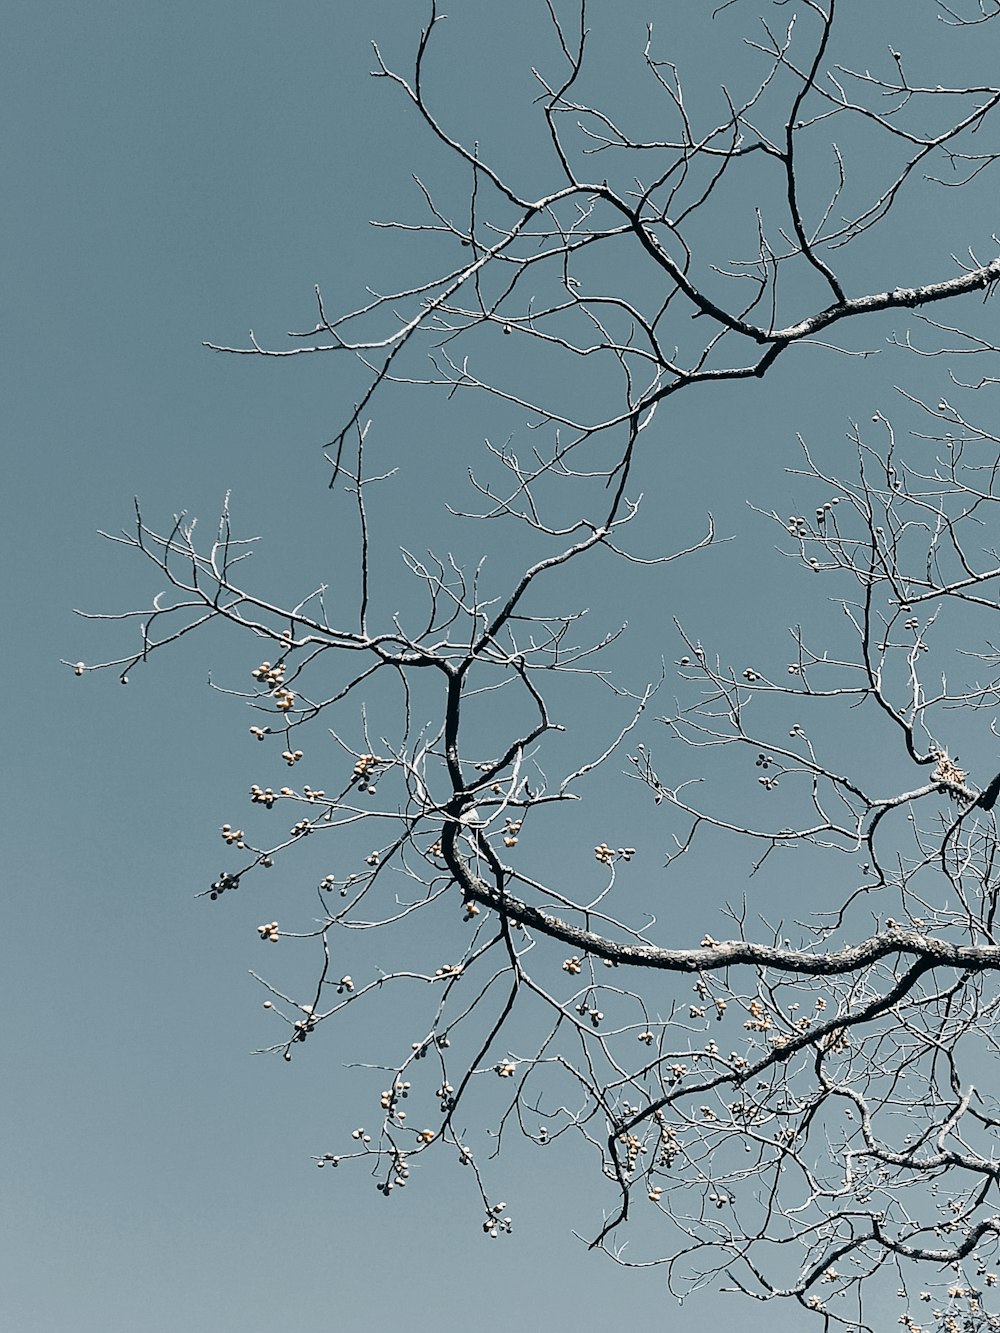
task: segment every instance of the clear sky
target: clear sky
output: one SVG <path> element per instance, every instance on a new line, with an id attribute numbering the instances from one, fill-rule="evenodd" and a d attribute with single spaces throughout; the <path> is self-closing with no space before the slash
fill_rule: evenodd
<path id="1" fill-rule="evenodd" d="M 204 350 L 203 340 L 242 345 L 250 330 L 270 345 L 314 321 L 313 286 L 337 309 L 424 274 L 428 261 L 407 237 L 368 228 L 369 219 L 419 215 L 412 173 L 436 178 L 445 194 L 464 188 L 386 83 L 370 79 L 372 37 L 405 66 L 427 7 L 415 0 L 123 3 L 8 4 L 2 77 L 4 485 L 3 619 L 9 677 L 4 815 L 4 1042 L 0 1324 L 19 1333 L 283 1333 L 403 1321 L 415 1333 L 470 1323 L 482 1333 L 677 1319 L 657 1271 L 625 1272 L 575 1239 L 600 1224 L 590 1181 L 568 1156 L 510 1153 L 512 1236 L 488 1242 L 460 1171 L 441 1169 L 387 1202 L 364 1176 L 316 1170 L 310 1154 L 326 1151 L 366 1105 L 343 1065 L 364 1055 L 322 1043 L 290 1065 L 250 1053 L 274 1038 L 248 968 L 265 966 L 254 925 L 294 910 L 293 881 L 214 905 L 194 897 L 226 862 L 217 827 L 240 820 L 256 754 L 240 706 L 206 684 L 245 685 L 246 653 L 210 634 L 164 655 L 122 689 L 111 673 L 78 682 L 59 660 L 93 660 L 127 651 L 126 630 L 76 621 L 72 607 L 112 612 L 145 602 L 157 589 L 146 569 L 95 535 L 130 525 L 136 495 L 155 526 L 184 509 L 211 528 L 227 490 L 240 532 L 261 535 L 260 585 L 277 593 L 335 579 L 351 545 L 332 518 L 322 451 L 358 382 L 345 361 L 231 359 Z M 649 516 L 637 537 L 649 552 L 698 540 L 709 509 L 734 544 L 677 568 L 665 585 L 637 573 L 634 596 L 646 612 L 620 662 L 635 689 L 678 653 L 673 615 L 705 639 L 783 660 L 774 636 L 808 610 L 810 592 L 773 553 L 774 531 L 747 516 L 746 501 L 792 513 L 803 502 L 781 470 L 795 463 L 795 430 L 814 431 L 836 452 L 852 418 L 892 408 L 893 369 L 814 353 L 759 383 L 693 393 L 659 426 L 658 444 L 641 474 Z M 443 111 L 526 181 L 547 179 L 529 144 L 532 64 L 545 61 L 540 2 L 477 3 L 456 9 L 438 74 Z M 398 390 L 374 416 L 402 480 L 380 516 L 380 569 L 390 586 L 400 540 L 433 545 L 448 453 L 510 428 L 509 412 L 484 421 L 466 401 L 421 420 Z M 884 263 L 882 286 L 951 277 L 948 255 L 988 244 L 993 216 L 961 218 L 951 197 L 933 217 L 917 217 Z M 624 787 L 603 806 L 610 841 L 638 845 L 645 875 L 657 875 L 666 842 Z M 642 48 L 647 5 L 627 0 L 606 32 L 609 61 Z M 585 593 L 600 624 L 621 618 L 619 576 L 602 567 Z M 695 22 L 673 34 L 681 56 L 709 60 Z M 672 908 L 678 931 L 705 929 L 694 904 Z M 862 345 L 881 346 L 892 325 L 861 330 Z M 739 1309 L 749 1327 L 764 1327 L 766 1308 Z M 461 501 L 465 457 L 447 475 Z M 731 611 L 754 597 L 761 611 L 744 619 Z M 697 1308 L 729 1316 L 733 1299 Z"/>

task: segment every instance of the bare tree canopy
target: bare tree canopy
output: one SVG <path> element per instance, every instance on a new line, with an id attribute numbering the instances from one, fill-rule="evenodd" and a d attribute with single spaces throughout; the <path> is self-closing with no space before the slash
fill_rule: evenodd
<path id="1" fill-rule="evenodd" d="M 435 3 L 410 61 L 375 46 L 375 75 L 426 129 L 429 168 L 390 229 L 414 279 L 342 311 L 317 289 L 315 322 L 280 347 L 257 338 L 215 350 L 266 359 L 316 355 L 360 370 L 317 472 L 354 563 L 278 603 L 244 577 L 251 546 L 224 515 L 205 544 L 189 518 L 136 522 L 113 540 L 149 559 L 162 588 L 147 606 L 102 617 L 138 631 L 113 660 L 74 666 L 128 676 L 154 654 L 216 621 L 245 644 L 249 684 L 224 684 L 250 706 L 267 773 L 253 782 L 247 819 L 221 827 L 230 860 L 204 894 L 221 905 L 252 880 L 266 902 L 279 863 L 291 879 L 260 939 L 301 942 L 295 991 L 260 972 L 276 1054 L 307 1057 L 315 1045 L 381 1073 L 370 1121 L 317 1148 L 318 1165 L 370 1168 L 387 1196 L 441 1150 L 467 1168 L 488 1236 L 509 1230 L 502 1148 L 516 1134 L 545 1149 L 565 1138 L 595 1179 L 595 1213 L 567 1221 L 621 1263 L 660 1264 L 673 1295 L 712 1286 L 764 1301 L 784 1297 L 830 1324 L 869 1329 L 865 1299 L 898 1291 L 906 1327 L 1000 1328 L 990 1295 L 1000 1269 L 998 828 L 1000 745 L 986 771 L 964 771 L 957 749 L 997 736 L 1000 440 L 988 412 L 999 378 L 992 297 L 1000 272 L 994 226 L 999 88 L 988 84 L 996 0 L 872 5 L 730 1 L 704 13 L 700 64 L 685 67 L 657 23 L 633 47 L 630 71 L 611 70 L 596 5 L 539 0 L 548 45 L 525 56 L 536 84 L 531 154 L 477 144 L 479 105 L 459 116 L 448 88 L 449 24 Z M 823 440 L 802 437 L 787 477 L 795 421 L 774 421 L 775 455 L 758 460 L 765 493 L 798 495 L 793 513 L 749 495 L 743 552 L 777 543 L 794 569 L 791 650 L 776 645 L 769 662 L 732 656 L 751 617 L 775 610 L 766 579 L 751 607 L 720 578 L 704 623 L 731 627 L 719 648 L 671 609 L 676 587 L 734 537 L 711 518 L 718 478 L 705 475 L 701 514 L 651 479 L 658 456 L 701 447 L 674 415 L 677 394 L 748 393 L 773 370 L 830 380 L 884 348 L 912 377 L 874 413 L 848 403 Z M 404 396 L 440 414 L 472 400 L 481 444 L 380 437 L 379 404 Z M 428 549 L 400 549 L 391 517 L 408 503 L 398 466 L 419 448 L 439 503 L 420 518 Z M 372 1057 L 356 1014 L 398 994 L 398 1049 Z M 611 845 L 601 819 L 624 793 L 644 831 L 642 845 Z M 591 584 L 621 587 L 622 619 L 591 623 Z M 899 238 L 936 218 L 938 241 L 914 270 Z M 680 894 L 704 926 L 679 939 L 672 899 Z M 653 625 L 668 665 L 629 647 Z M 327 774 L 323 789 L 296 781 L 309 760 Z M 937 63 L 907 55 L 915 27 Z"/>

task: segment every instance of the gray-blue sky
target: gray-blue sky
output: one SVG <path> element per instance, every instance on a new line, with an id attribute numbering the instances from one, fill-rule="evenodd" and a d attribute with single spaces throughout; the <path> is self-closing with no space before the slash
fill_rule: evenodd
<path id="1" fill-rule="evenodd" d="M 239 529 L 269 539 L 258 560 L 264 585 L 311 587 L 344 559 L 344 533 L 332 527 L 321 452 L 354 385 L 346 366 L 313 357 L 273 364 L 209 354 L 201 340 L 241 343 L 250 327 L 272 344 L 312 320 L 315 283 L 337 308 L 409 279 L 422 262 L 395 234 L 367 229 L 367 220 L 417 213 L 410 173 L 444 171 L 443 189 L 461 190 L 392 88 L 370 78 L 372 36 L 404 63 L 425 13 L 423 4 L 386 0 L 364 4 L 17 4 L 8 9 L 3 81 L 5 478 L 3 615 L 8 666 L 5 975 L 4 1320 L 13 1329 L 146 1333 L 197 1327 L 224 1333 L 364 1327 L 370 1319 L 402 1317 L 419 1333 L 462 1318 L 491 1330 L 661 1316 L 670 1308 L 658 1273 L 628 1273 L 587 1252 L 570 1231 L 593 1229 L 586 1184 L 566 1157 L 513 1154 L 511 1194 L 521 1185 L 513 1237 L 488 1244 L 459 1172 L 441 1172 L 388 1203 L 362 1177 L 337 1178 L 310 1165 L 355 1095 L 332 1042 L 289 1065 L 247 1054 L 270 1038 L 247 967 L 260 964 L 253 924 L 279 913 L 265 895 L 214 909 L 192 896 L 224 863 L 216 826 L 233 815 L 254 759 L 241 714 L 204 684 L 243 662 L 212 636 L 176 650 L 121 689 L 110 676 L 78 683 L 58 660 L 111 655 L 114 630 L 73 621 L 71 605 L 111 611 L 149 599 L 149 574 L 94 535 L 129 524 L 133 494 L 157 523 L 184 508 L 211 524 L 228 489 Z M 661 426 L 662 456 L 644 471 L 652 506 L 669 499 L 688 522 L 679 539 L 651 513 L 641 539 L 678 545 L 698 536 L 709 508 L 725 533 L 748 529 L 744 501 L 801 508 L 779 469 L 794 460 L 794 430 L 823 429 L 834 446 L 852 417 L 891 407 L 891 379 L 868 363 L 806 353 L 765 383 L 694 391 Z M 525 0 L 510 6 L 461 5 L 438 68 L 443 106 L 513 166 L 531 87 L 525 33 L 544 7 Z M 789 611 L 766 599 L 759 623 L 737 625 L 758 653 L 799 610 L 761 524 L 753 555 L 714 553 L 649 591 L 665 603 L 635 639 L 635 688 L 659 654 L 674 655 L 670 616 L 697 623 L 722 588 L 741 605 L 770 578 Z M 441 502 L 429 457 L 497 429 L 460 406 L 445 438 L 414 440 L 396 513 L 384 516 L 386 535 Z M 990 234 L 983 217 L 968 235 L 942 237 L 932 271 L 919 266 L 938 224 L 920 218 L 884 284 L 944 277 L 941 260 Z M 641 841 L 653 875 L 662 850 L 646 809 L 630 828 L 622 798 L 618 838 Z M 643 5 L 621 6 L 621 53 L 643 42 Z M 399 433 L 413 421 L 398 391 L 372 429 Z M 611 614 L 617 589 L 597 578 L 596 613 Z"/>

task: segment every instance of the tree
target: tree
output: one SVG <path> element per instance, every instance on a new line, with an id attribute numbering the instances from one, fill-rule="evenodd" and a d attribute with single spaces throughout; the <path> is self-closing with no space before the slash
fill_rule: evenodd
<path id="1" fill-rule="evenodd" d="M 576 1136 L 608 1193 L 588 1240 L 628 1263 L 620 1241 L 640 1204 L 661 1214 L 656 1240 L 672 1292 L 715 1284 L 763 1300 L 786 1296 L 831 1322 L 865 1327 L 864 1294 L 900 1287 L 906 1325 L 917 1328 L 922 1291 L 942 1327 L 994 1325 L 987 1303 L 998 1236 L 995 1078 L 997 839 L 993 772 L 966 774 L 957 755 L 1000 702 L 1000 661 L 980 612 L 995 606 L 1000 563 L 989 537 L 999 442 L 975 407 L 997 377 L 962 367 L 998 353 L 977 312 L 1000 276 L 1000 258 L 979 262 L 972 228 L 900 275 L 901 237 L 916 219 L 943 216 L 957 187 L 970 218 L 993 199 L 989 131 L 1000 94 L 974 74 L 997 6 L 928 7 L 935 61 L 878 46 L 867 25 L 915 24 L 909 5 L 874 16 L 806 0 L 801 14 L 728 2 L 706 17 L 720 73 L 688 90 L 651 27 L 628 83 L 609 81 L 587 7 L 547 4 L 549 42 L 536 74 L 550 185 L 533 192 L 438 110 L 432 88 L 446 83 L 447 28 L 434 5 L 409 73 L 376 50 L 376 70 L 422 119 L 443 163 L 440 189 L 419 181 L 421 220 L 388 224 L 426 244 L 434 273 L 337 315 L 317 290 L 317 321 L 288 348 L 213 346 L 231 355 L 351 357 L 368 375 L 329 445 L 331 503 L 353 523 L 354 569 L 281 605 L 245 586 L 241 566 L 250 550 L 225 513 L 207 549 L 183 515 L 161 530 L 137 508 L 134 529 L 113 539 L 149 558 L 169 591 L 122 618 L 140 626 L 138 645 L 112 661 L 75 667 L 129 674 L 161 649 L 216 621 L 255 643 L 251 690 L 255 739 L 277 746 L 291 786 L 252 784 L 254 831 L 222 825 L 233 859 L 204 893 L 217 902 L 279 863 L 299 868 L 298 928 L 263 922 L 262 940 L 303 939 L 320 960 L 294 991 L 261 977 L 286 1061 L 387 991 L 399 991 L 405 1036 L 381 1075 L 379 1127 L 350 1129 L 318 1165 L 368 1164 L 386 1196 L 444 1144 L 469 1169 L 491 1237 L 511 1227 L 487 1152 L 517 1130 L 540 1146 Z M 859 326 L 944 381 L 851 428 L 851 448 L 803 439 L 797 472 L 808 515 L 767 512 L 801 571 L 791 662 L 732 664 L 685 624 L 671 674 L 629 649 L 637 631 L 609 622 L 588 633 L 581 588 L 599 577 L 664 591 L 721 546 L 714 521 L 688 539 L 685 514 L 659 492 L 639 506 L 654 455 L 677 445 L 660 430 L 679 393 L 776 376 L 791 358 L 822 355 L 822 376 L 874 350 L 848 341 Z M 437 556 L 404 549 L 405 585 L 388 568 L 395 464 L 413 443 L 377 441 L 379 401 L 439 387 L 442 405 L 474 394 L 488 438 L 473 467 L 458 446 L 426 445 L 426 467 L 440 469 L 440 505 L 424 522 Z M 625 781 L 649 840 L 668 844 L 664 881 L 700 895 L 701 939 L 677 941 L 647 845 L 608 845 L 596 822 Z M 373 932 L 395 951 L 390 968 L 349 974 L 339 960 Z M 747 882 L 797 894 L 794 924 L 776 924 L 744 894 Z M 310 734 L 327 777 L 323 790 L 294 780 Z M 352 867 L 313 875 L 316 843 Z M 907 320 L 895 338 L 882 317 Z"/>

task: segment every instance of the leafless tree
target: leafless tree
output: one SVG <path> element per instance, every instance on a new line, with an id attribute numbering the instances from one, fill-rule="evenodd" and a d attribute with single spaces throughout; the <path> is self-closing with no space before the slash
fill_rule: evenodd
<path id="1" fill-rule="evenodd" d="M 324 724 L 333 738 L 327 788 L 253 785 L 254 831 L 222 826 L 234 860 L 205 893 L 218 900 L 315 840 L 371 848 L 352 868 L 309 883 L 298 930 L 265 921 L 261 939 L 300 939 L 321 958 L 295 997 L 261 977 L 285 1060 L 387 988 L 406 996 L 408 1029 L 370 1123 L 318 1158 L 319 1166 L 369 1165 L 387 1195 L 444 1144 L 470 1171 L 492 1237 L 511 1227 L 488 1151 L 516 1131 L 541 1146 L 575 1135 L 608 1193 L 587 1239 L 627 1263 L 620 1242 L 636 1210 L 662 1212 L 657 1256 L 676 1295 L 705 1285 L 794 1301 L 826 1322 L 865 1328 L 864 1293 L 899 1288 L 905 1326 L 1000 1327 L 988 1301 L 1000 1264 L 998 852 L 994 773 L 966 774 L 954 750 L 971 717 L 986 731 L 1000 703 L 1000 652 L 991 638 L 1000 582 L 995 546 L 1000 437 L 984 419 L 999 347 L 979 328 L 1000 264 L 976 258 L 965 236 L 900 281 L 894 249 L 910 218 L 962 186 L 971 215 L 995 190 L 997 87 L 939 78 L 974 67 L 997 3 L 879 5 L 879 22 L 933 46 L 938 67 L 901 49 L 859 49 L 858 9 L 835 0 L 717 6 L 712 71 L 694 70 L 691 95 L 650 28 L 626 90 L 592 75 L 586 0 L 546 0 L 552 47 L 536 75 L 550 189 L 538 196 L 495 166 L 434 105 L 438 46 L 448 41 L 435 3 L 408 73 L 375 49 L 376 74 L 408 103 L 453 163 L 440 191 L 420 181 L 423 217 L 389 224 L 449 258 L 434 276 L 332 315 L 317 291 L 317 323 L 278 351 L 260 342 L 217 350 L 267 358 L 322 354 L 361 361 L 368 385 L 339 425 L 329 450 L 331 503 L 347 507 L 358 532 L 352 609 L 319 588 L 282 606 L 254 594 L 238 568 L 250 550 L 223 515 L 215 541 L 202 548 L 188 519 L 151 527 L 143 514 L 116 541 L 145 555 L 166 587 L 148 607 L 111 617 L 140 628 L 133 652 L 75 669 L 130 672 L 162 648 L 217 620 L 254 645 L 251 730 L 293 771 Z M 859 349 L 827 341 L 904 311 L 909 331 L 897 339 L 919 372 L 947 370 L 947 394 L 906 394 L 832 450 L 803 439 L 797 473 L 806 515 L 769 514 L 808 588 L 790 662 L 728 664 L 683 624 L 670 716 L 653 717 L 662 671 L 652 663 L 641 686 L 612 676 L 617 626 L 588 635 L 572 594 L 574 570 L 664 571 L 717 540 L 711 519 L 701 539 L 640 555 L 627 542 L 640 528 L 637 478 L 669 398 L 709 382 L 759 378 L 807 345 L 830 366 Z M 403 553 L 410 578 L 403 589 L 370 538 L 373 506 L 393 504 L 391 470 L 370 468 L 371 414 L 390 385 L 478 394 L 485 420 L 522 420 L 522 434 L 442 476 L 429 542 L 448 524 L 507 532 L 506 582 L 476 562 Z M 707 847 L 733 862 L 733 882 L 700 891 L 715 933 L 679 944 L 636 885 L 635 849 L 596 842 L 600 885 L 557 840 L 566 804 L 631 779 L 672 882 L 692 888 Z M 740 904 L 740 874 L 763 880 L 793 855 L 801 892 L 795 925 L 769 926 Z M 393 940 L 393 969 L 352 978 L 341 967 L 360 931 Z M 714 779 L 749 758 L 774 816 L 765 823 Z M 583 719 L 575 691 L 589 683 L 607 703 Z M 820 585 L 842 619 L 834 631 L 812 595 Z M 911 778 L 887 787 L 875 751 Z M 670 498 L 652 497 L 661 531 L 670 531 Z M 435 940 L 456 941 L 455 953 L 425 965 Z M 569 697 L 580 735 L 562 737 Z"/>

